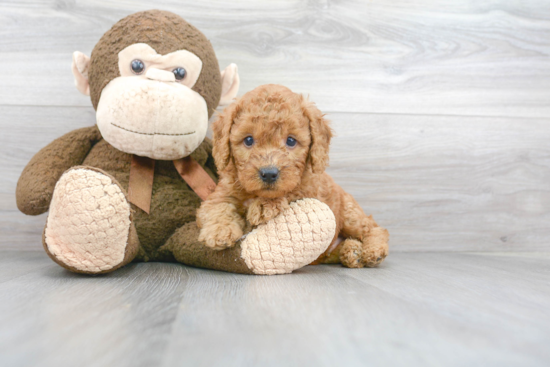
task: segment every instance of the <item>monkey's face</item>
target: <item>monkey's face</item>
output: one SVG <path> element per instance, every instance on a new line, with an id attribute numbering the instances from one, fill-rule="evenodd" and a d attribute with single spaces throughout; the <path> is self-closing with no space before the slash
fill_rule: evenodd
<path id="1" fill-rule="evenodd" d="M 104 139 L 114 147 L 124 152 L 161 160 L 173 160 L 187 156 L 201 144 L 205 137 L 208 126 L 208 109 L 204 98 L 192 89 L 201 73 L 202 61 L 194 54 L 185 49 L 161 56 L 149 45 L 140 42 L 127 47 L 118 54 L 118 66 L 120 75 L 108 83 L 103 89 L 97 108 L 97 124 Z"/>
<path id="2" fill-rule="evenodd" d="M 90 96 L 93 105 L 97 112 L 97 124 L 104 139 L 114 147 L 124 152 L 161 160 L 175 160 L 189 155 L 202 143 L 206 134 L 209 118 L 218 105 L 228 104 L 237 94 L 240 83 L 236 64 L 231 64 L 221 72 L 212 45 L 200 31 L 175 14 L 159 10 L 150 10 L 130 15 L 122 19 L 103 35 L 92 52 L 91 58 L 78 51 L 74 52 L 72 69 L 77 89 L 82 93 Z"/>

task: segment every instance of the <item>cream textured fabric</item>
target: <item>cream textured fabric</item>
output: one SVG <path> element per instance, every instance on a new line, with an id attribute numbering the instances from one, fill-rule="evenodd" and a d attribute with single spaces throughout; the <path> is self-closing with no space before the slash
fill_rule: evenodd
<path id="1" fill-rule="evenodd" d="M 67 265 L 82 271 L 97 272 L 113 268 L 123 261 L 130 227 L 130 206 L 119 186 L 109 176 L 90 169 L 76 168 L 64 173 L 56 185 L 50 207 L 45 233 L 45 242 L 51 254 Z"/>
<path id="2" fill-rule="evenodd" d="M 119 77 L 112 80 L 102 91 L 96 114 L 97 125 L 103 138 L 112 146 L 126 153 L 134 154 L 160 160 L 174 160 L 189 156 L 204 140 L 208 127 L 208 111 L 206 102 L 202 96 L 186 86 L 173 82 L 165 82 L 136 77 Z M 157 71 L 157 74 L 168 73 L 165 71 Z"/>
<path id="3" fill-rule="evenodd" d="M 240 79 L 238 73 L 238 68 L 236 64 L 232 63 L 224 69 L 221 73 L 222 81 L 222 92 L 220 101 L 218 105 L 224 106 L 232 103 L 236 96 L 238 92 L 240 85 Z"/>
<path id="4" fill-rule="evenodd" d="M 88 71 L 90 60 L 90 58 L 84 54 L 78 51 L 73 52 L 72 70 L 75 80 L 75 84 L 78 90 L 83 94 L 89 96 L 90 94 L 90 89 L 88 79 Z"/>
<path id="5" fill-rule="evenodd" d="M 327 205 L 315 199 L 303 199 L 290 204 L 290 208 L 286 210 L 274 219 L 265 224 L 259 226 L 244 238 L 241 244 L 242 251 L 241 255 L 248 267 L 256 274 L 264 274 L 268 275 L 289 273 L 314 261 L 327 249 L 334 237 L 336 224 L 334 215 Z"/>

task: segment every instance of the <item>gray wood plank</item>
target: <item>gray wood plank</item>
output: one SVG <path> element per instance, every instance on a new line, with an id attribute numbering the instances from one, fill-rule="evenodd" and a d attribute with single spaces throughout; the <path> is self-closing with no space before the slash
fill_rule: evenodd
<path id="1" fill-rule="evenodd" d="M 30 273 L 35 273 L 42 268 L 51 267 L 51 261 L 48 261 L 48 257 L 44 251 L 6 251 L 2 250 L 0 253 L 2 268 L 0 272 L 0 283 L 2 283 Z"/>
<path id="2" fill-rule="evenodd" d="M 2 324 L 0 328 L 0 365 L 5 366 L 148 366 L 157 365 L 163 357 L 163 351 L 170 337 L 170 330 L 178 308 L 186 281 L 186 269 L 176 264 L 148 265 L 131 265 L 106 277 L 88 277 L 70 273 L 53 263 L 45 254 L 41 254 L 43 266 L 36 268 L 34 272 L 0 283 L 0 305 Z M 31 252 L 20 252 L 20 259 L 28 259 Z M 9 268 L 2 267 L 2 272 L 8 272 Z"/>
<path id="3" fill-rule="evenodd" d="M 550 194 L 547 184 L 550 180 L 550 127 L 548 119 L 485 117 L 421 116 L 413 115 L 330 113 L 329 118 L 337 135 L 332 144 L 330 173 L 336 181 L 355 197 L 367 213 L 372 214 L 379 223 L 391 231 L 391 251 L 548 251 L 550 238 Z M 14 195 L 16 183 L 20 173 L 34 153 L 58 136 L 75 128 L 94 124 L 94 114 L 91 108 L 81 108 L 0 106 L 1 119 L 0 128 L 6 133 L 0 136 L 0 159 L 3 163 L 3 174 L 0 181 L 0 248 L 40 248 L 40 240 L 45 218 L 41 216 L 36 218 L 26 217 L 16 210 Z"/>
<path id="4" fill-rule="evenodd" d="M 352 193 L 367 213 L 372 213 L 379 223 L 389 229 L 391 234 L 390 245 L 396 250 L 413 250 L 417 251 L 444 250 L 452 251 L 517 250 L 548 251 L 550 232 L 550 194 L 547 184 L 550 180 L 550 148 L 547 143 L 550 133 L 548 120 L 501 118 L 470 118 L 447 116 L 410 116 L 346 114 L 330 114 L 337 135 L 332 146 L 329 172 L 348 192 Z"/>
<path id="5" fill-rule="evenodd" d="M 178 314 L 165 366 L 176 364 L 182 352 L 193 364 L 205 366 L 278 365 L 292 366 L 313 365 L 317 366 L 352 365 L 395 366 L 544 365 L 550 356 L 544 346 L 549 337 L 549 317 L 541 312 L 548 304 L 548 271 L 544 276 L 547 282 L 533 286 L 528 278 L 534 272 L 525 266 L 526 273 L 521 281 L 510 281 L 517 276 L 515 270 L 493 272 L 492 260 L 485 258 L 416 253 L 398 254 L 379 269 L 350 270 L 339 267 L 308 267 L 291 276 L 272 278 L 246 278 L 244 286 L 218 273 L 209 273 L 208 286 L 197 289 L 187 288 L 184 297 L 185 311 Z M 463 287 L 448 288 L 451 279 L 463 279 L 461 265 L 475 262 L 477 270 L 462 281 Z M 466 303 L 459 318 L 454 315 L 454 298 Z M 435 296 L 447 286 L 447 303 L 441 302 L 442 296 Z M 509 296 L 529 284 L 519 299 Z M 547 260 L 538 259 L 528 265 L 547 266 Z M 203 297 L 217 300 L 208 305 L 201 301 Z M 507 283 L 506 288 L 493 288 L 494 283 Z M 455 263 L 454 267 L 445 267 L 439 263 Z M 470 287 L 481 293 L 465 292 Z M 425 272 L 411 270 L 425 268 Z M 492 292 L 489 298 L 483 292 Z M 224 313 L 216 312 L 222 306 Z M 496 315 L 490 312 L 499 309 Z"/>
<path id="6" fill-rule="evenodd" d="M 550 254 L 500 254 L 393 253 L 379 269 L 347 269 L 337 266 L 310 266 L 286 276 L 245 276 L 157 263 L 131 265 L 107 276 L 89 277 L 72 274 L 57 266 L 44 255 L 36 257 L 36 253 L 0 251 L 0 280 L 0 313 L 0 365 L 5 366 L 142 366 L 158 365 L 235 366 L 327 366 L 331 365 L 414 366 L 547 366 L 550 362 L 550 316 L 547 311 L 550 306 Z M 14 269 L 4 266 L 13 263 L 35 265 L 35 270 L 7 279 Z"/>
<path id="7" fill-rule="evenodd" d="M 450 3 L 444 0 L 390 1 L 257 1 L 253 4 L 243 0 L 222 3 L 211 0 L 201 2 L 165 0 L 155 2 L 141 1 L 116 3 L 99 1 L 75 2 L 11 0 L 0 3 L 1 26 L 0 31 L 0 104 L 89 106 L 89 100 L 75 92 L 70 71 L 71 52 L 78 50 L 89 53 L 99 38 L 112 24 L 125 15 L 154 6 L 181 14 L 198 27 L 211 39 L 223 67 L 233 61 L 241 67 L 242 93 L 264 83 L 281 83 L 299 92 L 309 93 L 325 111 L 421 114 L 442 114 L 547 117 L 550 113 L 549 97 L 550 75 L 550 4 L 546 1 L 457 1 Z"/>

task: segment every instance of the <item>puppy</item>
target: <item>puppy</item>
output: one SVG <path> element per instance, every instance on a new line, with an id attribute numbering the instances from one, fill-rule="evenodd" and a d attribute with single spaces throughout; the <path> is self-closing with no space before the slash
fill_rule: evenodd
<path id="1" fill-rule="evenodd" d="M 372 217 L 365 214 L 354 198 L 335 183 L 329 175 L 324 172 L 328 162 L 328 154 L 332 131 L 324 116 L 315 105 L 303 97 L 280 85 L 263 85 L 249 92 L 225 110 L 213 125 L 213 154 L 220 176 L 217 188 L 202 204 L 197 213 L 197 222 L 201 230 L 199 239 L 211 248 L 221 250 L 234 245 L 243 235 L 247 220 L 254 227 L 275 217 L 293 201 L 304 198 L 316 198 L 329 206 L 336 217 L 336 236 L 328 251 L 318 259 L 317 263 L 332 263 L 339 262 L 348 267 L 377 266 L 388 254 L 388 232 L 376 224 Z"/>

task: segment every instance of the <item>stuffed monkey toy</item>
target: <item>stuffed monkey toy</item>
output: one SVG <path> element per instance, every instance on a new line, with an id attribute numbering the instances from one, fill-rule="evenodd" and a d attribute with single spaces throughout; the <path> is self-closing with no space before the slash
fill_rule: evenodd
<path id="1" fill-rule="evenodd" d="M 206 135 L 209 119 L 219 104 L 227 104 L 237 95 L 239 79 L 236 65 L 230 64 L 221 74 L 212 45 L 200 31 L 175 14 L 165 11 L 153 10 L 136 13 L 121 20 L 102 36 L 89 57 L 79 52 L 74 52 L 72 68 L 78 90 L 89 96 L 96 111 L 97 126 L 75 130 L 55 140 L 37 153 L 24 169 L 17 184 L 16 197 L 18 208 L 27 215 L 39 215 L 49 210 L 43 235 L 43 245 L 47 254 L 60 266 L 77 273 L 98 274 L 111 272 L 133 261 L 157 261 L 178 262 L 193 266 L 246 274 L 274 274 L 289 273 L 310 263 L 323 253 L 333 239 L 335 228 L 334 215 L 324 203 L 311 199 L 298 201 L 278 217 L 248 233 L 232 247 L 222 251 L 213 250 L 198 241 L 199 231 L 195 222 L 196 210 L 216 185 L 217 175 L 212 153 L 212 145 Z"/>

